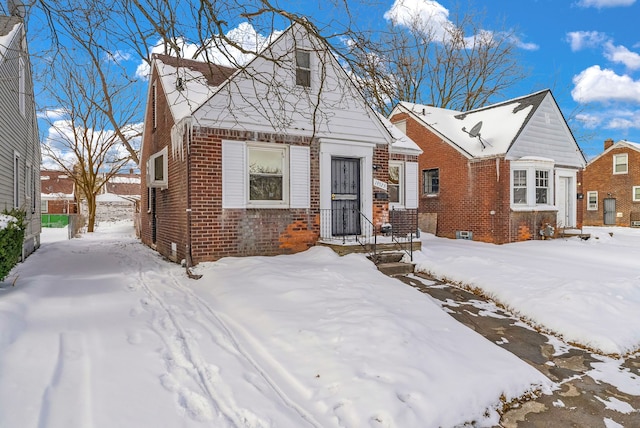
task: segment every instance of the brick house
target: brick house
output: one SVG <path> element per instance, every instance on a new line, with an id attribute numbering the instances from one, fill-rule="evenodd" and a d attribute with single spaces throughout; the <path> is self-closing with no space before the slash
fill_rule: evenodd
<path id="1" fill-rule="evenodd" d="M 186 260 L 189 265 L 229 256 L 274 255 L 303 251 L 323 240 L 379 228 L 389 221 L 389 195 L 396 209 L 417 208 L 417 159 L 420 149 L 370 108 L 324 42 L 308 34 L 303 27 L 293 24 L 246 66 L 237 70 L 212 64 L 159 55 L 153 56 L 141 156 L 141 201 L 140 234 L 143 242 L 174 261 Z"/>
<path id="2" fill-rule="evenodd" d="M 583 188 L 585 193 L 584 224 L 591 226 L 602 226 L 607 225 L 640 227 L 640 144 L 622 140 L 615 142 L 611 139 L 604 141 L 604 151 L 588 162 L 583 175 Z"/>
<path id="3" fill-rule="evenodd" d="M 577 227 L 581 224 L 580 175 L 586 162 L 551 92 L 546 90 L 467 112 L 463 112 L 403 102 L 396 106 L 391 115 L 391 120 L 419 145 L 423 152 L 419 159 L 420 176 L 419 217 L 420 228 L 442 237 L 471 239 L 499 244 L 538 238 L 551 232 L 551 227 Z"/>
<path id="4" fill-rule="evenodd" d="M 74 180 L 65 172 L 53 170 L 40 170 L 41 196 L 41 210 L 42 214 L 78 214 L 78 200 L 76 196 Z"/>

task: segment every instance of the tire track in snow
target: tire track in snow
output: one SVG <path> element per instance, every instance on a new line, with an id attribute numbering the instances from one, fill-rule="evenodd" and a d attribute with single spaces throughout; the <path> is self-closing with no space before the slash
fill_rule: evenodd
<path id="1" fill-rule="evenodd" d="M 170 271 L 170 277 L 175 288 L 179 290 L 194 301 L 203 309 L 202 313 L 208 314 L 207 318 L 215 325 L 218 325 L 224 332 L 233 345 L 234 349 L 249 363 L 282 401 L 285 405 L 292 409 L 304 420 L 312 426 L 320 428 L 325 425 L 320 423 L 312 415 L 294 401 L 278 384 L 267 372 L 262 365 L 258 363 L 251 353 L 247 352 L 241 344 L 236 334 L 228 325 L 234 324 L 234 329 L 242 334 L 244 341 L 248 343 L 256 352 L 264 358 L 269 365 L 281 378 L 288 386 L 296 389 L 297 395 L 304 395 L 304 389 L 290 373 L 269 354 L 267 350 L 244 329 L 239 325 L 230 319 L 224 314 L 220 313 L 210 306 L 206 301 L 184 285 Z"/>

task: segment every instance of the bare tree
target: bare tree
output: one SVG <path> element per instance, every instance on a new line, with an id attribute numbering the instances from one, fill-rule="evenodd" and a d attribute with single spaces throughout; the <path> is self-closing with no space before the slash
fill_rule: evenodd
<path id="1" fill-rule="evenodd" d="M 482 26 L 482 15 L 469 9 L 464 12 L 457 10 L 451 20 L 445 23 L 417 15 L 410 20 L 399 22 L 391 20 L 386 31 L 377 40 L 355 39 L 350 43 L 352 68 L 371 103 L 383 113 L 389 113 L 394 104 L 400 101 L 428 104 L 440 107 L 465 111 L 484 105 L 494 96 L 517 83 L 526 75 L 518 59 L 518 46 L 513 42 L 517 39 L 514 30 L 496 31 L 485 31 Z"/>
<path id="2" fill-rule="evenodd" d="M 59 116 L 51 116 L 47 118 L 50 126 L 48 139 L 42 145 L 43 155 L 53 161 L 72 178 L 77 190 L 88 205 L 88 232 L 94 232 L 96 213 L 96 198 L 107 181 L 127 164 L 130 158 L 127 152 L 118 149 L 121 135 L 125 137 L 136 134 L 137 130 L 121 127 L 117 132 L 108 129 L 111 121 L 105 110 L 98 107 L 103 94 L 100 79 L 95 68 L 90 65 L 81 66 L 58 59 L 56 73 L 51 75 L 51 88 L 55 88 L 49 95 L 58 105 L 66 106 L 58 110 Z"/>

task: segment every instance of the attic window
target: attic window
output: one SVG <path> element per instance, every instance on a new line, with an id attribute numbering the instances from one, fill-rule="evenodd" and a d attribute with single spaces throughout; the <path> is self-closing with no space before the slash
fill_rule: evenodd
<path id="1" fill-rule="evenodd" d="M 296 50 L 296 85 L 304 87 L 310 87 L 311 74 L 310 61 L 310 52 L 302 50 Z"/>

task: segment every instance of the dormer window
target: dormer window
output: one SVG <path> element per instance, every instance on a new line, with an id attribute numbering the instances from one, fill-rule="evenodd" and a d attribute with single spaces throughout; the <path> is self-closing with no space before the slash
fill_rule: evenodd
<path id="1" fill-rule="evenodd" d="M 304 87 L 310 87 L 311 80 L 310 51 L 296 50 L 296 85 Z"/>

